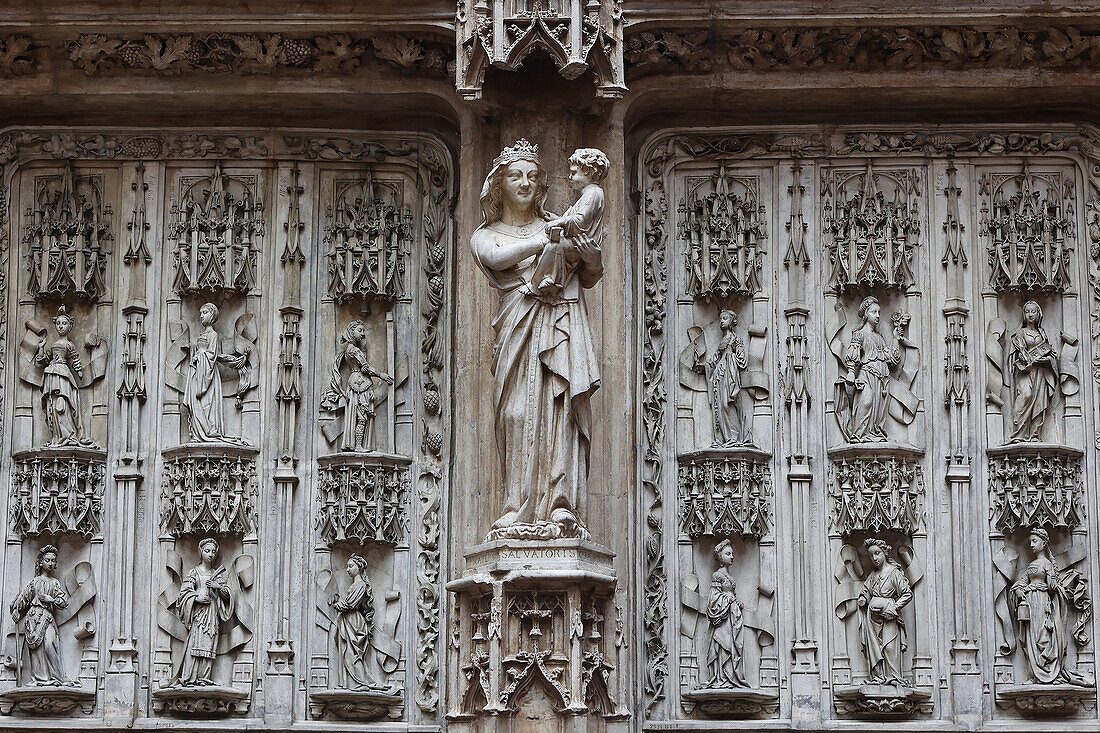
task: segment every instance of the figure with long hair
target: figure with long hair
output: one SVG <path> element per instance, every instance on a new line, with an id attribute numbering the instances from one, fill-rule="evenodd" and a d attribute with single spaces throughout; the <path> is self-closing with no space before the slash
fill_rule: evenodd
<path id="1" fill-rule="evenodd" d="M 720 542 L 714 549 L 713 554 L 718 566 L 712 576 L 706 612 L 709 623 L 710 642 L 707 654 L 707 680 L 704 687 L 722 689 L 748 687 L 744 672 L 743 639 L 744 622 L 742 605 L 736 596 L 734 580 L 728 571 L 734 560 L 733 544 L 728 539 Z"/>
<path id="2" fill-rule="evenodd" d="M 1036 301 L 1028 301 L 1023 308 L 1023 325 L 1012 335 L 1009 358 L 1009 372 L 1011 376 L 1013 397 L 1012 408 L 1013 424 L 1011 442 L 1041 441 L 1044 427 L 1050 415 L 1052 402 L 1057 391 L 1059 364 L 1054 347 L 1042 326 L 1043 311 Z"/>
<path id="3" fill-rule="evenodd" d="M 738 322 L 737 314 L 731 310 L 722 310 L 719 317 L 721 336 L 715 352 L 707 357 L 702 340 L 696 341 L 695 368 L 705 374 L 713 424 L 713 445 L 720 447 L 727 447 L 752 444 L 751 422 L 745 414 L 744 399 L 746 395 L 742 385 L 742 375 L 748 364 L 748 358 L 744 339 L 733 330 Z"/>
<path id="4" fill-rule="evenodd" d="M 22 590 L 11 604 L 10 609 L 13 618 L 21 632 L 19 657 L 26 651 L 30 664 L 30 677 L 28 684 L 41 686 L 46 685 L 78 685 L 75 681 L 66 679 L 62 667 L 62 660 L 56 616 L 56 610 L 68 607 L 68 597 L 58 579 L 54 577 L 58 556 L 58 549 L 52 545 L 45 545 L 37 554 L 35 566 L 35 577 Z"/>
<path id="5" fill-rule="evenodd" d="M 345 569 L 353 581 L 342 598 L 336 593 L 330 604 L 338 615 L 333 630 L 338 663 L 335 675 L 335 687 L 343 689 L 376 688 L 378 683 L 368 669 L 368 661 L 374 628 L 374 610 L 373 591 L 366 573 L 367 565 L 365 558 L 358 554 L 352 554 Z"/>
<path id="6" fill-rule="evenodd" d="M 212 303 L 206 303 L 199 309 L 199 317 L 203 330 L 194 343 L 190 345 L 191 352 L 183 399 L 183 404 L 189 416 L 190 439 L 197 442 L 234 441 L 225 434 L 223 411 L 223 388 L 218 366 L 222 363 L 239 372 L 246 367 L 247 356 L 223 353 L 221 338 L 213 326 L 219 318 L 219 309 Z"/>
<path id="7" fill-rule="evenodd" d="M 472 254 L 494 288 L 501 292 L 500 305 L 494 325 L 497 334 L 493 364 L 496 443 L 501 464 L 504 500 L 501 514 L 489 534 L 520 536 L 529 530 L 540 536 L 588 536 L 583 522 L 588 476 L 591 429 L 590 398 L 601 382 L 582 290 L 593 287 L 602 277 L 601 249 L 603 236 L 574 236 L 566 225 L 562 236 L 570 238 L 577 257 L 577 265 L 562 273 L 563 281 L 552 296 L 532 292 L 528 285 L 538 257 L 551 242 L 546 226 L 552 217 L 542 208 L 546 193 L 546 175 L 535 147 L 523 139 L 500 153 L 484 182 L 481 197 L 483 221 L 471 237 Z"/>
<path id="8" fill-rule="evenodd" d="M 39 342 L 34 358 L 35 363 L 43 369 L 43 381 L 41 391 L 41 401 L 43 412 L 51 437 L 48 447 L 69 446 L 94 447 L 94 442 L 85 438 L 81 417 L 78 380 L 84 374 L 83 365 L 76 347 L 69 338 L 75 321 L 62 305 L 53 321 L 58 337 L 48 348 L 45 338 Z"/>
<path id="9" fill-rule="evenodd" d="M 225 566 L 214 567 L 219 551 L 218 542 L 212 538 L 206 538 L 199 543 L 201 562 L 189 571 L 182 584 L 176 606 L 177 614 L 188 630 L 181 663 L 177 677 L 179 686 L 206 686 L 216 684 L 212 676 L 214 663 L 217 656 L 217 647 L 223 624 L 231 618 L 233 607 L 231 591 L 227 583 Z"/>
<path id="10" fill-rule="evenodd" d="M 875 684 L 912 686 L 902 675 L 904 652 L 907 648 L 906 631 L 900 612 L 912 599 L 911 585 L 900 565 L 890 556 L 891 546 L 881 539 L 871 538 L 864 541 L 872 566 L 864 580 L 864 586 L 857 601 L 859 612 L 859 634 L 864 655 L 868 666 L 869 682 Z"/>
<path id="11" fill-rule="evenodd" d="M 370 451 L 374 449 L 374 428 L 377 400 L 373 379 L 378 378 L 392 385 L 393 378 L 373 367 L 367 359 L 367 331 L 365 321 L 357 319 L 348 325 L 341 337 L 337 355 L 330 378 L 329 387 L 322 397 L 322 409 L 333 411 L 343 407 L 343 427 L 339 445 L 340 451 Z M 345 366 L 350 369 L 349 377 L 344 381 L 341 370 Z"/>
<path id="12" fill-rule="evenodd" d="M 1067 683 L 1081 685 L 1087 684 L 1086 679 L 1067 666 L 1067 655 L 1070 637 L 1067 600 L 1071 595 L 1066 576 L 1055 564 L 1049 549 L 1049 534 L 1044 528 L 1034 528 L 1029 533 L 1029 545 L 1034 557 L 1010 589 L 1009 596 L 1015 612 L 1017 640 L 1026 660 L 1029 681 L 1042 684 Z"/>
<path id="13" fill-rule="evenodd" d="M 891 347 L 877 329 L 881 318 L 881 308 L 878 300 L 872 296 L 864 299 L 858 309 L 861 326 L 853 332 L 844 354 L 845 373 L 837 385 L 836 412 L 842 433 L 849 442 L 879 442 L 887 440 L 885 425 L 889 400 L 890 368 L 901 362 L 901 350 L 896 343 L 900 337 L 900 325 L 895 325 L 894 334 L 895 345 Z"/>

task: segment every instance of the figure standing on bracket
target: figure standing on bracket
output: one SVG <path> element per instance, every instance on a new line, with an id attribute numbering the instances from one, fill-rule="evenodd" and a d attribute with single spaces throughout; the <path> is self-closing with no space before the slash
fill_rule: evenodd
<path id="1" fill-rule="evenodd" d="M 40 686 L 61 685 L 78 686 L 78 682 L 65 679 L 62 667 L 62 660 L 55 610 L 67 607 L 68 597 L 59 580 L 52 576 L 57 566 L 58 550 L 54 545 L 46 545 L 37 554 L 35 566 L 35 577 L 22 590 L 9 607 L 14 620 L 22 630 L 16 659 L 21 659 L 26 648 L 30 662 L 31 679 L 29 684 Z"/>
<path id="2" fill-rule="evenodd" d="M 527 279 L 526 287 L 530 293 L 538 295 L 557 295 L 562 289 L 568 277 L 577 267 L 580 261 L 578 246 L 598 249 L 602 246 L 605 194 L 600 184 L 607 174 L 610 164 L 605 154 L 598 149 L 584 148 L 575 151 L 570 158 L 570 181 L 583 189 L 577 201 L 560 217 L 548 221 L 545 226 L 550 240 L 536 260 L 535 267 Z"/>
<path id="3" fill-rule="evenodd" d="M 744 621 L 742 603 L 736 598 L 734 581 L 729 572 L 734 559 L 734 552 L 731 541 L 727 539 L 718 544 L 712 552 L 719 567 L 712 574 L 710 593 L 706 609 L 709 622 L 710 642 L 707 654 L 707 664 L 708 680 L 703 687 L 714 689 L 745 688 L 749 686 L 744 674 L 743 640 Z"/>
<path id="4" fill-rule="evenodd" d="M 1036 301 L 1029 301 L 1023 305 L 1023 326 L 1012 335 L 1009 359 L 1009 370 L 1012 380 L 1013 402 L 1013 430 L 1010 442 L 1037 441 L 1042 439 L 1043 429 L 1051 413 L 1052 402 L 1058 386 L 1059 358 L 1042 325 L 1043 313 Z"/>
<path id="5" fill-rule="evenodd" d="M 221 338 L 214 328 L 219 316 L 219 309 L 212 303 L 205 303 L 199 310 L 200 322 L 204 329 L 195 342 L 190 345 L 191 353 L 183 400 L 183 404 L 189 415 L 189 427 L 191 440 L 196 442 L 237 441 L 225 434 L 223 411 L 223 388 L 217 364 L 224 364 L 238 372 L 239 384 L 244 382 L 243 372 L 247 369 L 247 356 L 222 353 Z"/>
<path id="6" fill-rule="evenodd" d="M 188 631 L 180 667 L 176 679 L 179 686 L 206 686 L 216 684 L 212 677 L 222 625 L 231 618 L 233 607 L 233 598 L 226 581 L 226 567 L 214 567 L 219 551 L 218 542 L 212 538 L 206 538 L 199 543 L 201 562 L 189 571 L 182 584 L 176 605 L 176 612 Z"/>
<path id="7" fill-rule="evenodd" d="M 367 360 L 367 329 L 364 321 L 357 319 L 348 325 L 341 337 L 338 353 L 334 363 L 328 391 L 323 394 L 321 404 L 323 410 L 332 411 L 343 408 L 343 426 L 339 445 L 340 451 L 374 451 L 374 424 L 376 416 L 376 406 L 379 402 L 375 392 L 373 379 L 377 378 L 393 385 L 394 378 L 374 368 Z M 351 370 L 345 384 L 340 370 L 346 364 Z"/>
<path id="8" fill-rule="evenodd" d="M 83 377 L 84 369 L 76 347 L 68 337 L 75 322 L 62 305 L 53 321 L 58 337 L 48 348 L 44 338 L 39 342 L 33 361 L 43 369 L 42 395 L 41 399 L 44 416 L 52 438 L 46 447 L 76 446 L 83 447 L 95 447 L 95 442 L 85 438 L 80 413 L 78 389 L 78 379 Z"/>
<path id="9" fill-rule="evenodd" d="M 906 632 L 900 610 L 912 600 L 911 584 L 899 564 L 889 556 L 892 547 L 881 539 L 871 538 L 864 542 L 873 566 L 864 579 L 864 586 L 857 601 L 859 610 L 859 631 L 862 647 L 867 663 L 870 684 L 912 686 L 902 675 L 903 655 L 906 648 Z"/>
<path id="10" fill-rule="evenodd" d="M 738 322 L 737 314 L 731 310 L 722 310 L 719 319 L 722 335 L 714 353 L 708 359 L 702 337 L 695 341 L 695 371 L 705 373 L 713 421 L 713 446 L 718 447 L 730 447 L 752 444 L 751 415 L 745 415 L 744 399 L 747 395 L 742 385 L 742 374 L 749 364 L 744 340 L 733 330 Z"/>
<path id="11" fill-rule="evenodd" d="M 329 602 L 338 615 L 333 631 L 339 664 L 336 670 L 335 688 L 352 689 L 378 688 L 379 684 L 368 670 L 368 661 L 374 629 L 374 610 L 373 591 L 366 573 L 367 565 L 365 558 L 358 554 L 352 554 L 345 569 L 353 581 L 342 599 L 338 593 Z"/>
<path id="12" fill-rule="evenodd" d="M 1010 589 L 1009 594 L 1015 613 L 1018 644 L 1026 659 L 1029 681 L 1042 684 L 1068 683 L 1087 686 L 1087 680 L 1067 666 L 1067 654 L 1070 636 L 1067 600 L 1075 596 L 1071 587 L 1080 581 L 1080 576 L 1074 571 L 1060 572 L 1049 552 L 1049 533 L 1041 528 L 1034 528 L 1029 533 L 1029 546 L 1035 557 Z"/>
<path id="13" fill-rule="evenodd" d="M 591 436 L 591 398 L 600 385 L 598 365 L 583 292 L 602 279 L 602 232 L 587 229 L 598 222 L 587 222 L 583 231 L 566 222 L 564 235 L 578 251 L 578 265 L 566 275 L 560 294 L 553 299 L 530 293 L 531 272 L 538 257 L 550 244 L 548 225 L 553 219 L 542 206 L 547 193 L 546 173 L 540 163 L 536 147 L 523 139 L 499 154 L 484 182 L 481 195 L 483 220 L 469 240 L 475 259 L 502 297 L 494 326 L 497 335 L 492 366 L 495 430 L 503 487 L 502 513 L 489 530 L 492 538 L 554 539 L 560 537 L 589 537 L 585 522 Z"/>
<path id="14" fill-rule="evenodd" d="M 903 330 L 908 321 L 908 315 L 896 313 L 893 323 L 894 346 L 889 346 L 877 329 L 881 315 L 880 304 L 874 296 L 863 299 L 857 314 L 863 323 L 854 331 L 844 353 L 845 374 L 837 383 L 836 412 L 842 433 L 850 443 L 887 441 L 885 426 L 889 401 L 890 368 L 901 363 L 901 350 L 897 343 L 903 336 Z"/>

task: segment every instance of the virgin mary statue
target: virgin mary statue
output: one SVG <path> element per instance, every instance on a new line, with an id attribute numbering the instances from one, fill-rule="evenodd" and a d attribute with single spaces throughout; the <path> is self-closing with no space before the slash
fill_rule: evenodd
<path id="1" fill-rule="evenodd" d="M 523 139 L 497 156 L 481 191 L 482 222 L 471 238 L 472 253 L 493 287 L 500 291 L 500 308 L 493 324 L 497 335 L 492 366 L 494 381 L 495 433 L 504 484 L 503 514 L 493 523 L 489 539 L 514 538 L 547 539 L 569 536 L 588 537 L 584 519 L 591 427 L 590 397 L 599 388 L 599 375 L 583 293 L 602 278 L 601 237 L 577 237 L 568 218 L 561 219 L 561 235 L 572 249 L 577 264 L 566 271 L 560 291 L 547 295 L 525 287 L 538 256 L 551 241 L 547 223 L 551 218 L 543 208 L 547 190 L 546 173 L 539 161 L 537 147 Z"/>

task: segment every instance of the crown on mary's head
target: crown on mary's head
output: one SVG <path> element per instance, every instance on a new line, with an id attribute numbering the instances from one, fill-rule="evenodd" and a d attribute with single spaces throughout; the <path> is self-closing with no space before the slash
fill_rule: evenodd
<path id="1" fill-rule="evenodd" d="M 527 139 L 520 139 L 511 146 L 505 147 L 497 157 L 494 163 L 494 167 L 498 165 L 505 164 L 521 160 L 533 160 L 538 163 L 538 145 L 530 143 Z"/>

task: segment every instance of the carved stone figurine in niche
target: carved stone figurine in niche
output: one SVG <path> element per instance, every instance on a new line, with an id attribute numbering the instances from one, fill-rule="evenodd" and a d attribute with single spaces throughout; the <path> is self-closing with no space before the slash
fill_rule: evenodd
<path id="1" fill-rule="evenodd" d="M 61 305 L 53 322 L 58 337 L 48 347 L 45 337 L 40 341 L 34 356 L 34 363 L 44 371 L 41 392 L 42 409 L 51 437 L 46 447 L 96 447 L 94 441 L 85 437 L 79 398 L 79 380 L 84 376 L 84 367 L 76 347 L 69 338 L 74 324 L 74 320 Z"/>
<path id="2" fill-rule="evenodd" d="M 863 589 L 857 601 L 859 610 L 859 633 L 863 652 L 867 662 L 870 683 L 910 687 L 911 683 L 902 676 L 903 654 L 907 647 L 906 630 L 900 612 L 912 599 L 911 585 L 900 565 L 890 557 L 891 546 L 881 539 L 871 538 L 864 542 L 873 566 L 865 578 Z"/>
<path id="3" fill-rule="evenodd" d="M 223 388 L 219 368 L 220 363 L 236 371 L 238 378 L 238 399 L 241 393 L 241 385 L 248 383 L 250 366 L 247 355 L 228 353 L 222 348 L 222 339 L 213 326 L 219 318 L 219 308 L 211 302 L 200 307 L 199 316 L 203 331 L 189 347 L 191 352 L 183 399 L 183 404 L 189 414 L 189 428 L 191 440 L 197 442 L 244 442 L 226 434 L 223 410 Z"/>
<path id="4" fill-rule="evenodd" d="M 600 183 L 606 177 L 610 164 L 605 154 L 596 149 L 577 149 L 570 158 L 570 181 L 583 188 L 579 198 L 561 217 L 552 220 L 545 225 L 551 239 L 538 257 L 533 270 L 525 284 L 532 294 L 554 295 L 560 292 L 572 270 L 577 267 L 579 260 L 577 242 L 582 246 L 599 248 L 603 235 L 603 218 L 605 195 Z"/>
<path id="5" fill-rule="evenodd" d="M 368 361 L 367 327 L 363 320 L 355 320 L 348 325 L 341 337 L 330 379 L 329 388 L 322 396 L 321 407 L 327 411 L 344 410 L 338 448 L 343 451 L 374 451 L 374 427 L 377 405 L 381 402 L 374 389 L 374 378 L 380 379 L 391 385 L 394 378 L 376 369 Z M 343 377 L 342 370 L 345 366 L 350 370 L 347 379 Z"/>
<path id="6" fill-rule="evenodd" d="M 1051 413 L 1052 403 L 1058 386 L 1059 358 L 1042 325 L 1043 314 L 1040 305 L 1034 301 L 1028 301 L 1023 308 L 1023 325 L 1012 335 L 1010 348 L 1009 361 L 1013 399 L 1012 408 L 1013 429 L 1011 436 L 1012 442 L 1041 440 L 1044 427 Z"/>
<path id="7" fill-rule="evenodd" d="M 1083 598 L 1087 602 L 1084 577 L 1076 570 L 1060 571 L 1053 561 L 1049 549 L 1049 534 L 1042 527 L 1030 531 L 1029 544 L 1034 558 L 1009 590 L 1009 598 L 1015 613 L 1017 642 L 1026 660 L 1029 682 L 1044 684 L 1068 683 L 1082 686 L 1090 684 L 1085 678 L 1067 666 L 1067 653 L 1071 635 L 1068 616 L 1069 604 Z"/>
<path id="8" fill-rule="evenodd" d="M 21 591 L 10 606 L 12 616 L 21 633 L 18 640 L 17 660 L 23 660 L 25 650 L 30 666 L 28 684 L 42 686 L 78 686 L 79 682 L 65 678 L 56 614 L 57 610 L 68 607 L 68 597 L 61 583 L 54 575 L 57 566 L 58 550 L 54 545 L 46 545 L 37 553 L 34 578 Z"/>
<path id="9" fill-rule="evenodd" d="M 722 310 L 719 319 L 721 336 L 715 351 L 708 357 L 701 331 L 694 341 L 694 370 L 705 375 L 713 426 L 713 445 L 717 447 L 729 447 L 753 444 L 750 407 L 746 405 L 748 395 L 743 387 L 742 375 L 748 364 L 748 357 L 744 339 L 733 330 L 738 322 L 737 314 L 731 310 Z"/>
<path id="10" fill-rule="evenodd" d="M 736 596 L 734 580 L 728 571 L 734 560 L 734 548 L 728 539 L 719 543 L 714 550 L 714 557 L 718 565 L 711 579 L 711 585 L 706 611 L 709 622 L 708 634 L 710 638 L 707 655 L 707 679 L 703 688 L 722 689 L 749 687 L 744 671 L 743 642 L 744 621 L 743 616 L 743 606 Z"/>
<path id="11" fill-rule="evenodd" d="M 532 294 L 526 287 L 539 256 L 552 243 L 547 224 L 553 219 L 542 207 L 547 193 L 546 174 L 539 160 L 537 147 L 523 140 L 499 154 L 484 182 L 481 197 L 483 220 L 471 238 L 472 253 L 493 287 L 501 292 L 494 363 L 495 432 L 504 488 L 503 512 L 493 524 L 489 537 L 542 538 L 589 536 L 584 526 L 584 507 L 587 491 L 591 427 L 590 398 L 601 382 L 583 292 L 602 279 L 602 232 L 590 228 L 597 223 L 586 221 L 584 231 L 566 221 L 563 233 L 578 255 L 577 267 L 566 271 L 560 291 L 553 296 Z"/>
<path id="12" fill-rule="evenodd" d="M 175 604 L 176 612 L 188 631 L 180 665 L 173 683 L 182 687 L 215 685 L 212 675 L 214 663 L 218 653 L 218 642 L 222 627 L 231 617 L 233 609 L 233 598 L 226 578 L 227 570 L 224 566 L 214 567 L 219 551 L 218 542 L 212 538 L 206 538 L 199 543 L 201 562 L 192 568 L 182 582 L 178 599 Z"/>
<path id="13" fill-rule="evenodd" d="M 367 573 L 367 561 L 360 555 L 354 553 L 348 561 L 346 571 L 353 581 L 342 598 L 336 593 L 329 603 L 337 614 L 333 628 L 333 632 L 338 661 L 335 673 L 335 689 L 378 689 L 383 688 L 371 670 L 374 647 L 375 617 L 373 592 Z"/>
<path id="14" fill-rule="evenodd" d="M 904 333 L 910 319 L 909 314 L 895 313 L 891 320 L 894 345 L 890 345 L 878 330 L 882 310 L 877 299 L 871 296 L 864 299 L 858 309 L 861 325 L 853 333 L 843 353 L 842 375 L 835 384 L 835 400 L 838 423 L 842 434 L 847 441 L 853 443 L 887 441 L 886 423 L 891 395 L 891 368 L 900 365 L 904 354 L 902 346 L 909 345 Z"/>

